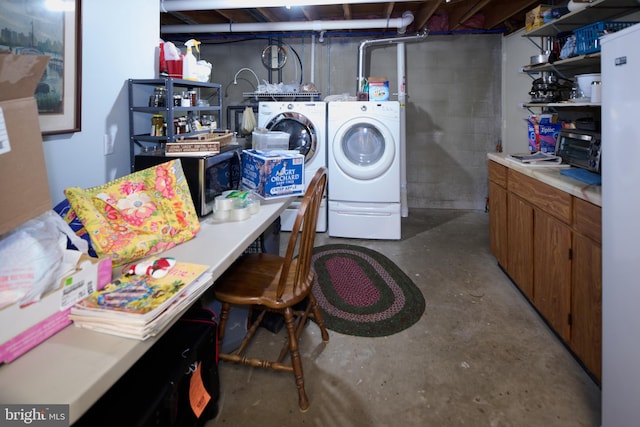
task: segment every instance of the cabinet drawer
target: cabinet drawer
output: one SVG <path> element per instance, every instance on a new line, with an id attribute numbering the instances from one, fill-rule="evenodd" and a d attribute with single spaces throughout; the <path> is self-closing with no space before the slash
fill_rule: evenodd
<path id="1" fill-rule="evenodd" d="M 584 200 L 578 198 L 574 198 L 573 218 L 575 230 L 579 233 L 601 244 L 601 236 L 602 232 L 601 225 L 601 207 L 598 206 Z"/>
<path id="2" fill-rule="evenodd" d="M 494 161 L 488 161 L 488 176 L 490 181 L 494 182 L 502 187 L 506 188 L 507 184 L 507 167 L 504 166 Z"/>
<path id="3" fill-rule="evenodd" d="M 572 197 L 570 194 L 543 183 L 535 179 L 522 174 L 511 169 L 508 169 L 508 190 L 518 195 L 539 208 L 556 217 L 565 223 L 570 224 L 572 219 Z"/>

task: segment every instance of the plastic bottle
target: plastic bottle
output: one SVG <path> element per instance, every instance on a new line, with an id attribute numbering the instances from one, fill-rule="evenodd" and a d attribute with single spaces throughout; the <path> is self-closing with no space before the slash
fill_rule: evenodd
<path id="1" fill-rule="evenodd" d="M 194 55 L 192 50 L 195 46 L 196 51 L 199 52 L 199 47 L 200 42 L 194 39 L 189 39 L 185 44 L 187 47 L 187 51 L 183 59 L 183 79 L 188 80 L 197 80 L 197 60 Z"/>

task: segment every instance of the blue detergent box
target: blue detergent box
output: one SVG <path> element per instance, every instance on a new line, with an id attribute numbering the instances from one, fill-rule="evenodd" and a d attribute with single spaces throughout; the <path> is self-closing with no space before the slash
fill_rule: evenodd
<path id="1" fill-rule="evenodd" d="M 304 156 L 295 150 L 269 151 L 252 150 L 243 150 L 242 157 L 242 186 L 246 189 L 252 190 L 261 197 L 265 199 L 304 195 Z"/>

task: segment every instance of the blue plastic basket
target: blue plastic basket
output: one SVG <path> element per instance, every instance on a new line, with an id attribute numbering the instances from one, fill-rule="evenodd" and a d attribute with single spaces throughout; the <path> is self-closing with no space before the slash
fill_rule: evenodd
<path id="1" fill-rule="evenodd" d="M 637 23 L 638 22 L 608 21 L 599 21 L 574 30 L 574 34 L 576 35 L 576 54 L 581 55 L 593 53 L 600 51 L 600 47 L 599 38 L 604 35 L 618 31 Z"/>

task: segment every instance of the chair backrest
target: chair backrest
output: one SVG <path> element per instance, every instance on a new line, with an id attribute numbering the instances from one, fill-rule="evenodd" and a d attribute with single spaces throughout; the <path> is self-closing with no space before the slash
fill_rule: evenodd
<path id="1" fill-rule="evenodd" d="M 312 285 L 313 277 L 311 270 L 311 265 L 319 208 L 324 194 L 327 181 L 326 167 L 318 169 L 308 186 L 300 205 L 290 234 L 277 292 L 277 298 L 281 298 L 288 282 L 292 280 L 294 287 L 294 293 L 302 295 Z"/>

